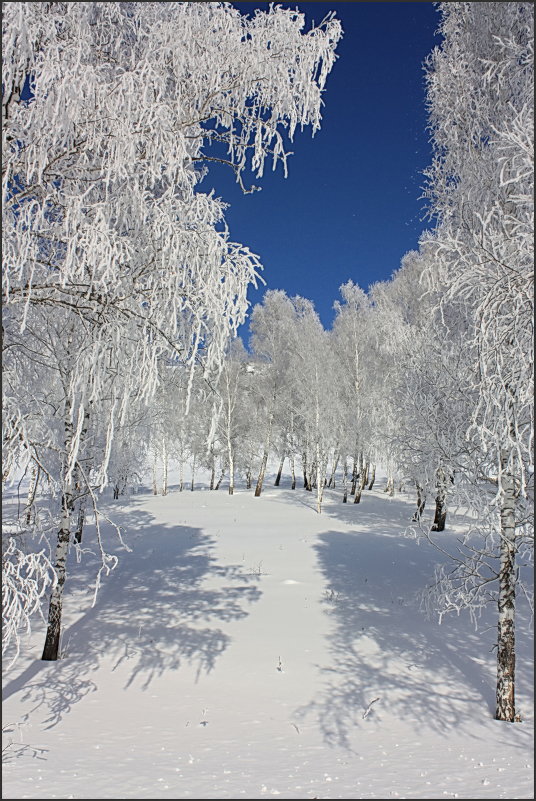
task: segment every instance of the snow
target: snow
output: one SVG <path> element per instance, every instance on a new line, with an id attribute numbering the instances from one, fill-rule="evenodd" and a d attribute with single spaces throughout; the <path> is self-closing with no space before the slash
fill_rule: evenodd
<path id="1" fill-rule="evenodd" d="M 120 559 L 119 567 L 103 580 L 95 606 L 91 607 L 97 560 L 88 526 L 80 565 L 72 553 L 66 587 L 62 660 L 52 664 L 40 661 L 45 625 L 37 621 L 18 661 L 4 674 L 4 798 L 226 799 L 449 798 L 533 798 L 533 716 L 532 649 L 528 610 L 518 601 L 518 705 L 524 722 L 511 724 L 494 721 L 496 611 L 488 608 L 476 632 L 467 615 L 427 620 L 420 608 L 419 591 L 432 581 L 439 555 L 425 542 L 403 537 L 416 501 L 410 492 L 387 497 L 381 477 L 358 505 L 342 504 L 339 490 L 327 490 L 323 515 L 316 514 L 314 493 L 267 486 L 259 499 L 250 490 L 178 492 L 175 485 L 167 496 L 154 496 L 146 489 L 121 501 L 107 501 L 107 511 L 122 527 L 131 552 L 122 549 L 110 529 L 104 532 Z M 448 520 L 447 543 L 463 525 L 462 514 Z"/>

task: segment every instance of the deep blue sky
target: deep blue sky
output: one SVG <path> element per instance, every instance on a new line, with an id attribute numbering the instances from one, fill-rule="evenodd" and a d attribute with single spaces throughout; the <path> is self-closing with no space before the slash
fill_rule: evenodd
<path id="1" fill-rule="evenodd" d="M 327 80 L 321 130 L 312 138 L 309 129 L 295 135 L 287 180 L 280 166 L 274 174 L 269 167 L 261 181 L 262 191 L 243 196 L 229 169 L 213 163 L 200 188 L 207 192 L 212 187 L 230 206 L 226 215 L 232 240 L 246 245 L 261 258 L 266 286 L 247 294 L 252 303 L 260 302 L 265 289 L 284 289 L 290 296 L 299 295 L 312 299 L 326 328 L 331 326 L 334 302 L 339 296 L 339 286 L 350 278 L 365 289 L 374 281 L 388 279 L 399 266 L 403 254 L 417 246 L 420 233 L 425 228 L 422 171 L 431 161 L 425 102 L 423 61 L 440 39 L 435 35 L 440 13 L 431 2 L 296 2 L 279 4 L 306 13 L 307 30 L 333 9 L 343 25 L 344 35 L 337 50 L 339 56 Z M 267 3 L 233 2 L 242 13 L 266 7 Z M 240 331 L 247 339 L 247 325 Z"/>

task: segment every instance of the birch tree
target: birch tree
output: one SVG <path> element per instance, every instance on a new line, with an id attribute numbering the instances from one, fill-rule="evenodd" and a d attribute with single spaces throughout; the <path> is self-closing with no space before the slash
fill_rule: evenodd
<path id="1" fill-rule="evenodd" d="M 474 388 L 477 398 L 466 436 L 477 456 L 480 469 L 495 490 L 488 503 L 483 505 L 482 492 L 476 492 L 475 506 L 481 520 L 486 514 L 492 525 L 487 547 L 482 550 L 482 559 L 496 553 L 499 565 L 484 577 L 481 569 L 462 567 L 452 578 L 458 590 L 456 597 L 475 604 L 478 587 L 488 587 L 492 576 L 498 583 L 498 631 L 496 719 L 515 721 L 515 630 L 516 556 L 534 532 L 530 511 L 533 492 L 533 277 L 533 5 L 528 3 L 445 3 L 441 5 L 443 43 L 430 57 L 427 68 L 430 120 L 435 156 L 428 173 L 428 192 L 437 227 L 425 240 L 435 252 L 440 282 L 446 287 L 445 304 L 468 304 L 472 310 L 468 346 L 474 354 Z M 478 489 L 479 475 L 465 475 L 468 484 Z M 437 272 L 429 276 L 432 285 Z"/>

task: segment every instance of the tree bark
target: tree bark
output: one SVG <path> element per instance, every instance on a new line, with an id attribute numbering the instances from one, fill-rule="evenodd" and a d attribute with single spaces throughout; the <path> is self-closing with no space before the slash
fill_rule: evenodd
<path id="1" fill-rule="evenodd" d="M 57 538 L 55 556 L 55 570 L 57 582 L 52 590 L 49 603 L 47 629 L 42 657 L 43 661 L 54 661 L 58 660 L 61 631 L 63 591 L 66 578 L 66 563 L 68 552 L 70 536 L 70 525 L 74 502 L 73 489 L 73 477 L 69 477 L 68 464 L 69 455 L 73 440 L 73 426 L 70 418 L 71 404 L 67 400 L 65 411 L 64 423 L 65 437 L 64 443 L 65 449 L 63 472 L 60 527 Z"/>
<path id="2" fill-rule="evenodd" d="M 219 490 L 221 483 L 225 474 L 225 468 L 222 468 L 221 471 L 220 475 L 218 479 L 214 488 L 215 490 Z"/>
<path id="3" fill-rule="evenodd" d="M 353 457 L 352 475 L 351 482 L 351 489 L 350 494 L 355 495 L 358 477 L 358 455 L 356 452 Z"/>
<path id="4" fill-rule="evenodd" d="M 347 457 L 345 457 L 343 468 L 343 503 L 347 503 L 348 491 L 348 464 Z"/>
<path id="5" fill-rule="evenodd" d="M 157 477 L 157 456 L 155 451 L 152 467 L 152 483 L 153 495 L 158 495 L 156 475 Z"/>
<path id="6" fill-rule="evenodd" d="M 82 541 L 83 529 L 85 521 L 86 513 L 85 515 L 87 496 L 85 495 L 79 499 L 78 506 L 78 510 L 77 523 L 76 528 L 74 534 L 74 541 L 79 545 Z"/>
<path id="7" fill-rule="evenodd" d="M 431 530 L 439 532 L 444 531 L 447 517 L 447 488 L 446 483 L 447 479 L 446 474 L 443 468 L 438 468 L 436 475 L 436 479 L 437 494 L 435 500 L 435 510 L 434 521 Z"/>
<path id="8" fill-rule="evenodd" d="M 228 494 L 233 496 L 234 492 L 235 468 L 234 460 L 234 456 L 233 449 L 229 443 L 228 455 L 229 467 L 229 481 Z"/>
<path id="9" fill-rule="evenodd" d="M 354 499 L 354 503 L 360 503 L 362 492 L 365 486 L 367 481 L 368 471 L 368 462 L 367 465 L 362 465 L 361 467 L 358 485 L 357 483 Z"/>
<path id="10" fill-rule="evenodd" d="M 62 507 L 61 526 L 57 536 L 55 570 L 57 578 L 57 583 L 52 591 L 49 604 L 47 629 L 45 643 L 42 655 L 42 661 L 54 661 L 58 660 L 61 629 L 63 590 L 66 578 L 66 564 L 70 535 L 70 523 L 73 504 L 72 486 L 68 483 L 64 488 L 62 499 Z"/>
<path id="11" fill-rule="evenodd" d="M 192 463 L 191 487 L 190 488 L 192 492 L 194 491 L 195 481 L 196 458 L 196 455 L 194 452 Z"/>
<path id="12" fill-rule="evenodd" d="M 384 492 L 388 493 L 390 497 L 394 496 L 395 489 L 394 484 L 394 478 L 392 474 L 393 473 L 388 472 L 387 479 L 387 483 Z"/>
<path id="13" fill-rule="evenodd" d="M 214 454 L 212 454 L 211 465 L 211 475 L 210 479 L 209 490 L 214 490 L 215 479 L 216 467 L 215 462 L 215 458 Z"/>
<path id="14" fill-rule="evenodd" d="M 416 501 L 417 507 L 412 519 L 413 522 L 418 522 L 421 518 L 425 508 L 425 504 L 426 498 L 423 488 L 417 481 L 416 483 L 416 488 L 417 496 Z"/>
<path id="15" fill-rule="evenodd" d="M 327 487 L 335 489 L 335 476 L 338 465 L 340 458 L 340 453 L 338 451 L 334 456 L 334 461 Z"/>
<path id="16" fill-rule="evenodd" d="M 254 496 L 258 498 L 261 494 L 266 468 L 270 445 L 274 414 L 272 410 L 269 417 L 268 427 L 262 460 Z M 275 402 L 275 396 L 274 398 L 274 404 Z"/>
<path id="17" fill-rule="evenodd" d="M 167 495 L 168 491 L 168 455 L 165 437 L 162 437 L 162 461 L 163 467 L 162 490 L 162 494 L 163 496 Z"/>
<path id="18" fill-rule="evenodd" d="M 370 482 L 368 486 L 368 490 L 372 490 L 373 486 L 375 482 L 376 470 L 376 464 L 372 464 L 371 469 L 371 475 Z"/>
<path id="19" fill-rule="evenodd" d="M 500 516 L 501 524 L 500 559 L 498 610 L 497 683 L 496 690 L 496 719 L 509 722 L 516 720 L 515 703 L 515 594 L 516 587 L 515 542 L 515 484 L 513 476 L 506 471 L 502 473 L 501 483 L 502 487 Z M 503 454 L 501 458 L 503 468 L 507 467 L 507 459 Z"/>
<path id="20" fill-rule="evenodd" d="M 291 489 L 295 491 L 296 485 L 295 464 L 294 454 L 292 453 L 291 452 L 290 458 L 291 480 Z"/>
<path id="21" fill-rule="evenodd" d="M 26 524 L 30 526 L 32 519 L 32 513 L 34 513 L 34 506 L 39 478 L 39 467 L 33 462 L 32 467 L 31 478 L 28 492 L 28 496 L 26 510 Z"/>
<path id="22" fill-rule="evenodd" d="M 286 453 L 281 458 L 278 470 L 274 484 L 274 486 L 279 486 L 282 474 L 282 472 L 284 461 L 286 457 Z"/>

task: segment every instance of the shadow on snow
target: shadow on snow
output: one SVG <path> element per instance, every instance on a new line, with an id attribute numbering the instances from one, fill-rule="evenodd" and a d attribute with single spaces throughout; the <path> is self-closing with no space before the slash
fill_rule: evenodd
<path id="1" fill-rule="evenodd" d="M 64 603 L 63 658 L 54 663 L 35 661 L 4 687 L 3 700 L 17 692 L 22 692 L 22 700 L 32 703 L 32 712 L 42 706 L 46 716 L 44 721 L 49 729 L 59 722 L 72 706 L 98 688 L 91 676 L 106 658 L 110 663 L 112 672 L 120 669 L 126 677 L 124 687 L 125 691 L 138 680 L 145 691 L 154 679 L 171 670 L 177 670 L 183 665 L 193 666 L 197 680 L 202 672 L 210 672 L 231 639 L 217 625 L 218 621 L 239 620 L 247 615 L 246 606 L 261 597 L 253 576 L 242 574 L 239 565 L 218 565 L 211 552 L 215 541 L 200 529 L 181 525 L 169 526 L 155 523 L 152 516 L 140 510 L 132 511 L 114 509 L 113 519 L 126 533 L 125 537 L 133 552 L 123 550 L 110 526 L 103 527 L 108 551 L 121 551 L 119 565 L 101 584 L 95 606 L 91 607 L 95 578 L 98 568 L 95 556 L 84 556 L 80 565 L 70 553 Z M 94 549 L 93 527 L 88 526 L 84 534 L 83 548 Z M 76 614 L 76 605 L 81 615 L 75 622 L 68 623 Z"/>
<path id="2" fill-rule="evenodd" d="M 447 559 L 426 542 L 404 537 L 414 509 L 410 493 L 388 498 L 380 490 L 364 494 L 360 504 L 342 504 L 340 498 L 328 490 L 323 515 L 345 521 L 350 530 L 320 533 L 314 547 L 326 587 L 322 601 L 333 628 L 328 638 L 329 664 L 318 666 L 323 679 L 322 689 L 315 699 L 297 712 L 301 718 L 315 716 L 327 743 L 352 749 L 368 726 L 384 725 L 411 724 L 417 732 L 428 728 L 445 735 L 455 727 L 463 731 L 464 721 L 495 718 L 496 610 L 494 603 L 483 610 L 476 631 L 467 612 L 445 616 L 441 625 L 437 617 L 428 620 L 421 609 L 421 592 L 434 581 L 434 566 Z M 520 598 L 517 612 L 518 696 L 532 698 L 530 626 L 528 607 Z M 312 493 L 284 490 L 278 496 L 285 503 L 300 501 L 314 509 Z M 439 536 L 441 545 L 455 549 L 457 534 L 447 530 Z M 451 518 L 459 531 L 467 521 L 461 514 Z M 521 745 L 522 733 L 516 726 L 516 742 Z"/>

